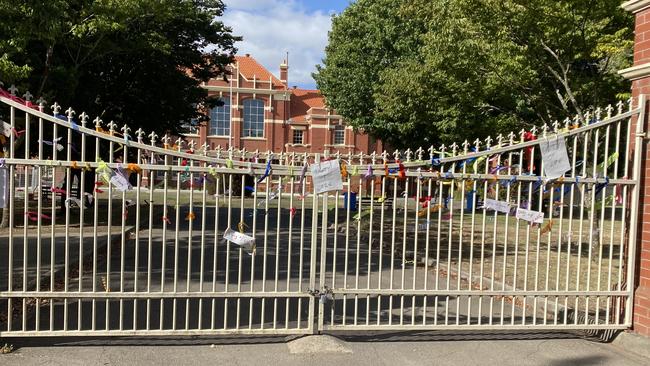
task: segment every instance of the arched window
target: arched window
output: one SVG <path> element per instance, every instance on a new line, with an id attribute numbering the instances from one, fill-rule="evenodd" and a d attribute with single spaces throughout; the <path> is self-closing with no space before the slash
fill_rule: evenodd
<path id="1" fill-rule="evenodd" d="M 230 107 L 230 97 L 226 98 L 222 98 L 218 99 L 224 104 L 221 106 L 217 106 L 212 109 L 210 115 L 210 128 L 209 133 L 210 135 L 225 136 L 230 136 L 230 120 L 231 116 Z"/>
<path id="2" fill-rule="evenodd" d="M 264 101 L 259 99 L 248 99 L 243 102 L 243 122 L 242 137 L 264 137 Z"/>

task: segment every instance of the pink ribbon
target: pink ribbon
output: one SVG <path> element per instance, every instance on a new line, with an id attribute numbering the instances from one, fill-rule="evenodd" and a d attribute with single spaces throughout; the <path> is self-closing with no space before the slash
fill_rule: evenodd
<path id="1" fill-rule="evenodd" d="M 28 218 L 29 220 L 34 221 L 38 221 L 39 215 L 37 212 L 32 211 L 29 211 L 25 212 L 25 214 Z M 46 219 L 51 220 L 51 217 L 47 215 L 43 214 L 41 214 L 40 217 Z"/>

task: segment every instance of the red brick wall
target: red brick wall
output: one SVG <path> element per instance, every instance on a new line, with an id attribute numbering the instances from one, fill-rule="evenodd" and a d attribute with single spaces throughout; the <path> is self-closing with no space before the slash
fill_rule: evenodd
<path id="1" fill-rule="evenodd" d="M 643 163 L 641 174 L 641 189 L 640 193 L 641 201 L 639 226 L 638 255 L 635 297 L 634 301 L 633 330 L 638 333 L 650 337 L 650 155 L 647 148 L 647 143 L 644 142 Z M 650 8 L 636 13 L 634 61 L 635 66 L 650 62 Z M 650 76 L 632 81 L 632 92 L 634 98 L 642 94 L 650 95 Z M 648 117 L 646 117 L 644 130 L 649 131 Z"/>

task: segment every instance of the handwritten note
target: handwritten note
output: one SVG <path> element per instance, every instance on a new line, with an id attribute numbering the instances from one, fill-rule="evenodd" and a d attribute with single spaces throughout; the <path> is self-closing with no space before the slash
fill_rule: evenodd
<path id="1" fill-rule="evenodd" d="M 542 212 L 529 210 L 521 208 L 518 208 L 516 212 L 516 218 L 534 223 L 542 224 L 544 221 L 544 213 Z"/>
<path id="2" fill-rule="evenodd" d="M 564 175 L 565 172 L 571 169 L 568 156 L 564 137 L 560 137 L 556 139 L 541 140 L 540 145 L 541 154 L 543 159 L 545 176 L 551 179 L 555 179 Z"/>
<path id="3" fill-rule="evenodd" d="M 8 173 L 6 168 L 0 168 L 0 208 L 6 208 L 7 206 L 8 184 Z"/>
<path id="4" fill-rule="evenodd" d="M 6 136 L 6 137 L 10 137 L 12 133 L 12 129 L 11 124 L 10 124 L 6 122 L 2 121 L 2 134 Z"/>
<path id="5" fill-rule="evenodd" d="M 255 244 L 255 238 L 239 232 L 233 230 L 228 227 L 224 233 L 223 238 L 233 243 L 242 247 L 250 254 L 254 253 L 256 245 Z"/>
<path id="6" fill-rule="evenodd" d="M 314 164 L 310 166 L 314 187 L 315 194 L 318 194 L 330 191 L 339 190 L 343 190 L 343 185 L 339 162 L 337 159 Z"/>
<path id="7" fill-rule="evenodd" d="M 116 173 L 115 173 L 111 176 L 110 181 L 116 188 L 118 190 L 123 192 L 131 189 L 132 187 L 127 178 L 120 174 Z"/>
<path id="8" fill-rule="evenodd" d="M 498 212 L 506 213 L 506 214 L 510 212 L 510 206 L 508 202 L 495 200 L 493 199 L 487 199 L 486 197 L 484 204 L 484 208 L 494 210 Z"/>

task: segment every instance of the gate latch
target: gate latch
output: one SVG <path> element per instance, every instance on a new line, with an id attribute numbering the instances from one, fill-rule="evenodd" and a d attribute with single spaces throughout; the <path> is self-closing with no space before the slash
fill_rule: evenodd
<path id="1" fill-rule="evenodd" d="M 333 290 L 329 288 L 325 285 L 322 290 L 315 289 L 311 289 L 309 290 L 309 294 L 315 297 L 318 297 L 321 304 L 325 304 L 331 301 L 333 301 L 334 297 L 334 295 Z"/>

